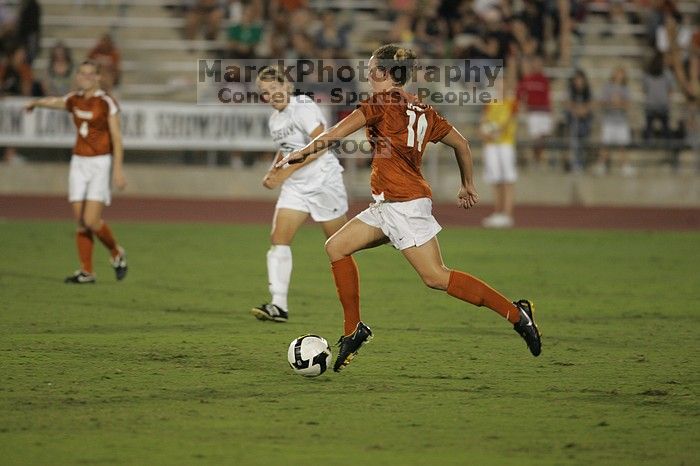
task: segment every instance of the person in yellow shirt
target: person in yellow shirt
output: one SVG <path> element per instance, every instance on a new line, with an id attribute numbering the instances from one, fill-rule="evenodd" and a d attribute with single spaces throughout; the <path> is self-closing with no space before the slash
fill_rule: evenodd
<path id="1" fill-rule="evenodd" d="M 479 130 L 479 135 L 484 141 L 483 163 L 484 167 L 484 180 L 494 186 L 494 194 L 495 208 L 494 212 L 483 220 L 483 226 L 491 228 L 508 228 L 514 225 L 513 215 L 514 203 L 514 184 L 517 178 L 515 144 L 517 129 L 517 115 L 518 101 L 507 88 L 502 101 L 489 103 L 484 109 Z"/>

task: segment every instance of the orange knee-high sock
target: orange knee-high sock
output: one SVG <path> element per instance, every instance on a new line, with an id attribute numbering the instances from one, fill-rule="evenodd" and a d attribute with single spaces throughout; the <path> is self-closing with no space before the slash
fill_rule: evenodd
<path id="1" fill-rule="evenodd" d="M 450 274 L 448 286 L 446 291 L 449 295 L 478 306 L 485 306 L 501 315 L 512 323 L 516 323 L 520 320 L 519 312 L 515 305 L 501 294 L 482 281 L 464 272 L 453 270 Z"/>
<path id="2" fill-rule="evenodd" d="M 119 253 L 117 246 L 116 240 L 114 239 L 113 234 L 107 223 L 103 221 L 101 226 L 99 230 L 94 231 L 95 234 L 102 243 L 110 252 L 112 257 L 116 257 Z"/>
<path id="3" fill-rule="evenodd" d="M 85 272 L 91 274 L 93 271 L 92 266 L 93 236 L 92 231 L 85 229 L 81 229 L 76 232 L 76 240 L 78 253 L 80 264 L 80 269 Z"/>
<path id="4" fill-rule="evenodd" d="M 350 335 L 355 329 L 360 319 L 359 292 L 359 273 L 357 265 L 352 256 L 349 256 L 331 263 L 332 272 L 336 286 L 339 299 L 342 305 L 344 313 L 344 335 Z"/>

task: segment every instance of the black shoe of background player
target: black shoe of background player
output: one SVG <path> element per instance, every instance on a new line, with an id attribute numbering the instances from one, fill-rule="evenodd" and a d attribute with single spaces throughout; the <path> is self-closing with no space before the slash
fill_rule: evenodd
<path id="1" fill-rule="evenodd" d="M 371 340 L 373 336 L 370 328 L 362 322 L 359 322 L 356 327 L 355 331 L 351 334 L 347 336 L 341 336 L 337 344 L 339 346 L 338 355 L 334 364 L 333 371 L 338 372 L 344 367 L 348 365 L 353 359 L 362 345 Z"/>
<path id="2" fill-rule="evenodd" d="M 126 257 L 126 253 L 124 249 L 118 246 L 119 255 L 114 258 L 110 261 L 113 268 L 114 268 L 117 280 L 120 281 L 124 279 L 127 273 L 128 269 Z"/>
<path id="3" fill-rule="evenodd" d="M 278 322 L 287 322 L 288 318 L 288 312 L 284 310 L 278 306 L 273 304 L 263 304 L 250 310 L 251 314 L 255 316 L 258 320 L 266 320 Z"/>
<path id="4" fill-rule="evenodd" d="M 80 270 L 74 273 L 74 274 L 70 276 L 65 278 L 64 283 L 71 284 L 94 284 L 96 280 L 94 275 Z"/>
<path id="5" fill-rule="evenodd" d="M 525 341 L 530 351 L 534 356 L 538 356 L 541 352 L 541 336 L 539 330 L 534 321 L 534 304 L 527 300 L 523 299 L 513 303 L 519 309 L 520 315 L 520 321 L 514 325 L 514 329 Z"/>

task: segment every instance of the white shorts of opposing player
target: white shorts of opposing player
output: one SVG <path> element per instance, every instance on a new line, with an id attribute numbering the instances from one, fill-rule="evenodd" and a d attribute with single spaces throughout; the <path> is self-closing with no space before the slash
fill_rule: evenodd
<path id="1" fill-rule="evenodd" d="M 483 158 L 484 174 L 484 181 L 490 184 L 509 183 L 514 183 L 517 179 L 516 158 L 515 147 L 511 144 L 486 144 L 484 147 Z"/>
<path id="2" fill-rule="evenodd" d="M 69 173 L 69 202 L 81 202 L 87 200 L 100 202 L 106 205 L 110 205 L 111 201 L 111 178 L 112 156 L 109 154 L 96 156 L 85 156 L 73 155 L 71 159 Z"/>
<path id="3" fill-rule="evenodd" d="M 403 202 L 389 202 L 384 200 L 383 195 L 373 195 L 375 202 L 355 217 L 369 226 L 381 229 L 396 249 L 401 250 L 414 246 L 420 246 L 431 240 L 442 228 L 432 214 L 432 200 L 428 198 L 420 198 Z"/>
<path id="4" fill-rule="evenodd" d="M 276 204 L 276 209 L 284 208 L 309 213 L 314 222 L 324 222 L 333 220 L 345 214 L 348 210 L 348 201 L 342 175 L 342 168 L 333 155 L 327 154 L 322 157 L 328 157 L 333 160 L 318 160 L 303 168 L 283 183 L 278 200 Z M 298 172 L 309 169 L 309 173 L 302 174 L 304 179 L 300 182 L 294 177 Z M 318 167 L 313 165 L 319 163 Z"/>

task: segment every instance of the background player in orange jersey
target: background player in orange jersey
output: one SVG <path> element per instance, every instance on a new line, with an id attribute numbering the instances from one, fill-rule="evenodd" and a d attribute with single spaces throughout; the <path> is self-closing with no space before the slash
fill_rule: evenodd
<path id="1" fill-rule="evenodd" d="M 436 235 L 441 228 L 432 215 L 431 191 L 420 170 L 422 155 L 428 142 L 442 142 L 453 148 L 458 164 L 462 181 L 457 197 L 459 206 L 468 209 L 476 204 L 479 198 L 472 179 L 472 159 L 468 141 L 431 107 L 421 104 L 416 96 L 405 92 L 402 87 L 411 75 L 415 54 L 396 45 L 385 45 L 375 51 L 369 62 L 370 80 L 374 94 L 343 120 L 317 137 L 307 146 L 284 157 L 278 164 L 295 163 L 325 148 L 331 143 L 365 127 L 371 144 L 379 138 L 390 139 L 389 156 L 378 157 L 375 149 L 372 163 L 371 186 L 375 203 L 350 221 L 325 243 L 338 293 L 344 312 L 344 334 L 339 341 L 339 353 L 333 368 L 337 372 L 350 362 L 362 345 L 372 337 L 371 329 L 360 320 L 359 289 L 359 273 L 352 253 L 390 242 L 399 249 L 428 286 L 475 305 L 488 307 L 507 319 L 526 342 L 532 354 L 537 357 L 541 351 L 540 334 L 534 322 L 531 303 L 526 300 L 511 302 L 484 282 L 466 273 L 448 268 L 444 265 Z"/>
<path id="2" fill-rule="evenodd" d="M 77 130 L 77 137 L 70 164 L 69 183 L 69 197 L 78 226 L 76 237 L 80 269 L 65 279 L 65 283 L 86 284 L 95 282 L 92 264 L 93 235 L 97 237 L 111 253 L 111 264 L 115 271 L 117 280 L 122 280 L 127 274 L 126 252 L 116 241 L 111 230 L 102 218 L 103 209 L 111 202 L 110 177 L 115 187 L 121 190 L 127 185 L 123 172 L 123 150 L 118 107 L 116 101 L 99 87 L 100 76 L 97 64 L 86 60 L 78 69 L 76 79 L 79 90 L 62 97 L 47 97 L 31 101 L 26 106 L 27 112 L 36 107 L 65 110 L 72 114 Z"/>

